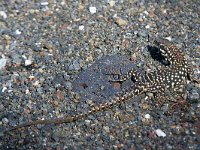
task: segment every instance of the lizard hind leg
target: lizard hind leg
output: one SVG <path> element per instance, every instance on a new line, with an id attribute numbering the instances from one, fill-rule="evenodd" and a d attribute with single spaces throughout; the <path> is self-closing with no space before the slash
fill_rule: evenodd
<path id="1" fill-rule="evenodd" d="M 175 100 L 173 96 L 167 88 L 166 90 L 166 87 L 164 85 L 160 84 L 157 84 L 153 85 L 147 88 L 147 91 L 149 91 L 154 94 L 154 97 L 156 101 L 157 101 L 159 105 L 161 105 L 167 102 L 168 101 L 172 101 L 174 102 Z"/>

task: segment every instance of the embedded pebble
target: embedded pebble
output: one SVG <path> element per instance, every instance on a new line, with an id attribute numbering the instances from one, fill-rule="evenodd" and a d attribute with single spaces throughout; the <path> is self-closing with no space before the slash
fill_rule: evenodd
<path id="1" fill-rule="evenodd" d="M 91 123 L 91 121 L 89 120 L 85 120 L 86 125 L 90 125 Z"/>
<path id="2" fill-rule="evenodd" d="M 30 60 L 25 60 L 25 66 L 28 66 L 32 64 L 32 61 Z"/>
<path id="3" fill-rule="evenodd" d="M 172 41 L 172 39 L 173 38 L 169 37 L 164 38 L 170 41 Z"/>
<path id="4" fill-rule="evenodd" d="M 7 87 L 3 87 L 1 91 L 4 92 L 7 90 Z"/>
<path id="5" fill-rule="evenodd" d="M 3 118 L 2 121 L 5 125 L 6 124 L 10 121 L 6 118 Z"/>
<path id="6" fill-rule="evenodd" d="M 106 130 L 104 131 L 108 133 L 109 131 L 110 133 L 110 128 L 108 126 L 104 126 L 103 129 Z"/>
<path id="7" fill-rule="evenodd" d="M 49 4 L 47 1 L 45 2 L 41 2 L 40 4 L 44 6 Z"/>
<path id="8" fill-rule="evenodd" d="M 199 92 L 198 94 L 197 90 L 192 90 L 189 95 L 189 99 L 194 100 L 199 100 L 200 99 Z"/>
<path id="9" fill-rule="evenodd" d="M 150 119 L 150 114 L 145 114 L 145 118 L 148 119 Z"/>
<path id="10" fill-rule="evenodd" d="M 66 82 L 65 85 L 66 89 L 72 89 L 72 83 L 70 82 Z"/>
<path id="11" fill-rule="evenodd" d="M 7 18 L 7 14 L 3 11 L 0 11 L 0 16 L 2 16 L 5 20 Z"/>
<path id="12" fill-rule="evenodd" d="M 97 9 L 96 11 L 96 7 L 89 7 L 89 10 L 91 14 L 92 14 L 96 13 Z"/>
<path id="13" fill-rule="evenodd" d="M 22 32 L 21 31 L 17 29 L 15 32 L 16 35 L 20 35 Z"/>
<path id="14" fill-rule="evenodd" d="M 108 2 L 111 7 L 113 7 L 115 5 L 115 1 L 113 0 L 109 0 L 109 2 Z"/>
<path id="15" fill-rule="evenodd" d="M 3 69 L 6 65 L 7 59 L 3 58 L 1 58 L 0 61 L 0 69 Z"/>
<path id="16" fill-rule="evenodd" d="M 116 21 L 116 23 L 120 26 L 124 26 L 128 24 L 129 23 L 125 20 L 121 18 L 117 18 Z"/>
<path id="17" fill-rule="evenodd" d="M 156 129 L 155 131 L 157 135 L 157 136 L 162 137 L 166 137 L 166 134 L 160 129 Z"/>
<path id="18" fill-rule="evenodd" d="M 79 30 L 84 30 L 84 26 L 82 24 L 80 27 L 79 25 Z"/>

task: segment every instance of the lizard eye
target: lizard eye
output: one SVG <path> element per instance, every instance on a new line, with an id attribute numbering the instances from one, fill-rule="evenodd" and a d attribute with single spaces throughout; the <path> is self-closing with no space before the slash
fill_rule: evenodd
<path id="1" fill-rule="evenodd" d="M 161 51 L 165 51 L 165 46 L 164 45 L 160 45 L 160 49 Z"/>

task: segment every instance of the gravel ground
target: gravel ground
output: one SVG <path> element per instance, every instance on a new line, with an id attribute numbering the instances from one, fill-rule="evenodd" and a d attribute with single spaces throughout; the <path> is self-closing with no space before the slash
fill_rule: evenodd
<path id="1" fill-rule="evenodd" d="M 188 0 L 180 1 L 174 0 L 170 2 L 151 0 L 146 1 L 134 0 L 75 1 L 61 0 L 2 0 L 0 4 L 0 107 L 0 131 L 22 123 L 39 119 L 56 118 L 68 114 L 72 114 L 76 111 L 86 111 L 89 104 L 105 102 L 114 93 L 121 90 L 124 86 L 107 84 L 110 68 L 119 73 L 124 67 L 119 65 L 126 61 L 125 55 L 129 64 L 144 69 L 153 69 L 159 65 L 160 61 L 153 61 L 147 46 L 152 44 L 148 37 L 163 37 L 170 40 L 185 51 L 188 61 L 193 65 L 195 78 L 200 79 L 200 19 L 200 0 Z M 166 101 L 159 107 L 158 102 L 151 98 L 143 95 L 132 99 L 110 110 L 91 115 L 87 119 L 67 124 L 55 125 L 41 125 L 24 128 L 0 136 L 0 149 L 95 149 L 99 150 L 108 149 L 127 149 L 131 150 L 140 149 L 200 149 L 200 89 L 198 84 L 190 83 L 186 87 L 186 98 L 179 100 L 176 105 Z M 85 92 L 76 84 L 85 81 L 90 87 Z M 102 63 L 107 61 L 111 62 L 106 69 Z M 88 80 L 93 77 L 98 79 Z"/>

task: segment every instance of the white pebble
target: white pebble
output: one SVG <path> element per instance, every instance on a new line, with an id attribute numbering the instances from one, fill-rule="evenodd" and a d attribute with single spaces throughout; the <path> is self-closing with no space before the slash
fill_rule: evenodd
<path id="1" fill-rule="evenodd" d="M 40 82 L 39 81 L 35 81 L 34 85 L 33 83 L 34 86 L 38 86 Z"/>
<path id="2" fill-rule="evenodd" d="M 170 41 L 172 41 L 172 39 L 173 38 L 169 37 L 164 38 Z"/>
<path id="3" fill-rule="evenodd" d="M 111 131 L 110 130 L 108 126 L 104 126 L 103 129 L 107 132 Z"/>
<path id="4" fill-rule="evenodd" d="M 35 78 L 36 77 L 32 75 L 28 77 L 30 78 L 28 79 L 32 79 L 31 80 Z"/>
<path id="5" fill-rule="evenodd" d="M 12 92 L 14 90 L 8 90 L 8 93 Z"/>
<path id="6" fill-rule="evenodd" d="M 150 119 L 150 115 L 149 114 L 145 114 L 145 118 L 148 119 Z"/>
<path id="7" fill-rule="evenodd" d="M 28 58 L 24 55 L 22 55 L 22 58 L 26 59 Z"/>
<path id="8" fill-rule="evenodd" d="M 91 13 L 93 14 L 96 13 L 96 7 L 89 7 L 90 14 Z"/>
<path id="9" fill-rule="evenodd" d="M 82 25 L 80 25 L 79 28 L 79 30 L 84 30 L 84 26 Z"/>
<path id="10" fill-rule="evenodd" d="M 7 90 L 7 87 L 3 87 L 2 92 L 6 92 L 4 91 Z"/>
<path id="11" fill-rule="evenodd" d="M 41 2 L 40 4 L 44 6 L 49 4 L 47 3 L 49 2 Z"/>
<path id="12" fill-rule="evenodd" d="M 162 137 L 166 137 L 166 134 L 160 129 L 158 129 L 154 132 L 156 132 L 157 136 Z"/>
<path id="13" fill-rule="evenodd" d="M 0 69 L 3 69 L 6 65 L 7 59 L 3 58 L 1 58 L 0 61 Z"/>
<path id="14" fill-rule="evenodd" d="M 32 64 L 32 61 L 30 60 L 25 60 L 25 66 L 28 66 Z"/>
<path id="15" fill-rule="evenodd" d="M 26 88 L 26 92 L 24 93 L 29 94 L 30 93 L 28 88 L 27 90 Z"/>
<path id="16" fill-rule="evenodd" d="M 117 14 L 115 14 L 114 13 L 113 18 L 117 18 Z"/>
<path id="17" fill-rule="evenodd" d="M 89 120 L 85 120 L 85 122 L 88 126 L 89 125 L 91 121 Z"/>
<path id="18" fill-rule="evenodd" d="M 2 16 L 5 20 L 7 18 L 7 14 L 3 11 L 0 11 L 0 16 Z"/>
<path id="19" fill-rule="evenodd" d="M 148 100 L 149 97 L 147 96 L 145 96 L 145 100 Z"/>
<path id="20" fill-rule="evenodd" d="M 20 35 L 22 32 L 21 31 L 17 29 L 15 32 L 16 35 Z"/>
<path id="21" fill-rule="evenodd" d="M 151 27 L 148 25 L 146 25 L 145 28 L 148 29 Z"/>
<path id="22" fill-rule="evenodd" d="M 145 9 L 144 14 L 148 15 L 149 14 L 148 11 L 147 12 Z"/>

